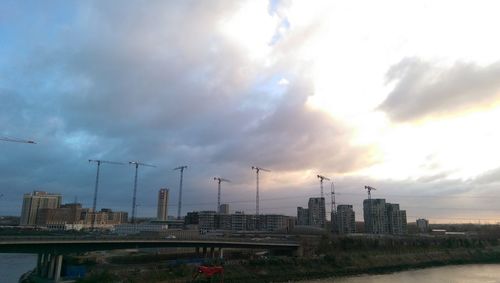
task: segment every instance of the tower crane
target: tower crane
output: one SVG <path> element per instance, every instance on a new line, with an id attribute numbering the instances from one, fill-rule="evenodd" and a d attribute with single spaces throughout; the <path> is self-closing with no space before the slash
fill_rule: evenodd
<path id="1" fill-rule="evenodd" d="M 0 138 L 1 141 L 12 142 L 21 143 L 36 144 L 36 142 L 32 140 L 26 140 L 13 138 L 1 137 Z"/>
<path id="2" fill-rule="evenodd" d="M 325 180 L 330 181 L 330 179 L 326 177 L 321 175 L 317 175 L 317 178 L 321 179 L 320 180 L 321 197 L 322 198 L 324 198 L 323 181 Z"/>
<path id="3" fill-rule="evenodd" d="M 181 218 L 182 197 L 183 178 L 183 171 L 189 167 L 185 165 L 174 168 L 173 170 L 179 170 L 180 172 L 180 178 L 179 193 L 178 208 L 177 219 L 180 220 Z"/>
<path id="4" fill-rule="evenodd" d="M 259 172 L 262 171 L 267 172 L 271 172 L 270 170 L 255 166 L 252 166 L 251 168 L 256 171 L 256 215 L 259 215 L 259 201 L 260 203 L 259 196 Z"/>
<path id="5" fill-rule="evenodd" d="M 140 162 L 136 161 L 130 161 L 129 164 L 135 166 L 135 170 L 134 187 L 133 196 L 132 211 L 132 215 L 131 222 L 134 223 L 135 223 L 135 219 L 136 201 L 137 186 L 138 168 L 139 166 L 156 167 L 156 166 Z"/>
<path id="6" fill-rule="evenodd" d="M 334 183 L 332 180 L 331 185 L 331 212 L 336 212 L 336 203 L 335 194 Z"/>
<path id="7" fill-rule="evenodd" d="M 213 179 L 218 182 L 218 193 L 217 208 L 216 212 L 220 213 L 220 209 L 221 193 L 221 183 L 224 182 L 230 182 L 230 180 L 219 177 L 214 177 Z"/>
<path id="8" fill-rule="evenodd" d="M 364 187 L 367 191 L 368 195 L 368 199 L 371 200 L 371 192 L 372 190 L 376 190 L 376 189 L 370 186 L 364 186 Z"/>
<path id="9" fill-rule="evenodd" d="M 95 160 L 89 159 L 88 162 L 91 163 L 96 163 L 97 165 L 96 177 L 93 201 L 93 219 L 91 225 L 92 230 L 94 230 L 96 218 L 96 209 L 97 199 L 99 180 L 100 172 L 100 168 L 101 164 L 126 165 L 124 163 L 111 161 L 101 160 Z M 75 202 L 76 204 L 76 199 Z"/>

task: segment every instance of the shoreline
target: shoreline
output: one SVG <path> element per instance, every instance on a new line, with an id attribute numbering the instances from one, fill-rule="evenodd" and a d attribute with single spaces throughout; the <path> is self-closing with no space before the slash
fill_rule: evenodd
<path id="1" fill-rule="evenodd" d="M 230 282 L 254 283 L 261 282 L 309 282 L 313 280 L 319 280 L 333 278 L 344 278 L 363 275 L 378 275 L 437 267 L 466 265 L 473 264 L 500 264 L 500 250 L 488 248 L 484 249 L 465 249 L 461 248 L 448 250 L 418 251 L 402 253 L 394 252 L 377 252 L 371 251 L 352 253 L 341 253 L 335 257 L 329 256 L 310 258 L 274 257 L 266 259 L 251 260 L 225 265 L 224 282 Z M 100 282 L 95 280 L 105 275 L 111 282 L 118 282 L 125 277 L 130 282 L 190 282 L 193 266 L 186 265 L 168 266 L 156 263 L 143 265 L 140 274 L 132 272 L 134 265 L 126 265 L 116 266 L 112 272 L 104 266 L 97 268 L 96 273 L 81 282 Z M 163 271 L 159 273 L 158 266 L 162 266 Z"/>
<path id="2" fill-rule="evenodd" d="M 436 270 L 451 268 L 458 268 L 462 267 L 466 268 L 479 267 L 490 266 L 488 265 L 499 267 L 500 269 L 500 262 L 498 263 L 486 262 L 488 263 L 475 263 L 453 264 L 448 264 L 437 266 L 430 266 L 419 268 L 412 268 L 396 271 L 387 272 L 383 273 L 364 273 L 352 275 L 342 276 L 335 276 L 322 278 L 308 279 L 301 280 L 297 281 L 292 280 L 287 282 L 300 283 L 319 283 L 326 282 L 324 283 L 336 282 L 336 280 L 346 280 L 359 278 L 363 277 L 367 277 L 371 278 L 373 276 L 395 275 L 410 272 L 423 272 L 427 270 Z"/>

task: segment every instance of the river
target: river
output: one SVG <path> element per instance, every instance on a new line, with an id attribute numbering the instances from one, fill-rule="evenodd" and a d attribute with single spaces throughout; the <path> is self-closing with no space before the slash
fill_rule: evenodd
<path id="1" fill-rule="evenodd" d="M 5 283 L 17 283 L 22 274 L 35 268 L 37 259 L 37 255 L 31 254 L 0 254 L 0 282 Z"/>
<path id="2" fill-rule="evenodd" d="M 410 283 L 440 283 L 444 282 L 449 283 L 500 283 L 500 264 L 479 264 L 475 265 L 448 266 L 413 270 L 381 275 L 365 275 L 342 278 L 335 278 L 325 279 L 300 281 L 303 283 L 388 283 L 397 283 L 401 282 Z"/>

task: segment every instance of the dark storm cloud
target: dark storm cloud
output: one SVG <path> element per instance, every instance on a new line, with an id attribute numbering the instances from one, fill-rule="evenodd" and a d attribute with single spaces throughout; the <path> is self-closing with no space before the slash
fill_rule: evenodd
<path id="1" fill-rule="evenodd" d="M 241 185 L 253 186 L 250 165 L 258 165 L 280 171 L 320 170 L 324 172 L 347 172 L 367 165 L 370 149 L 350 146 L 351 131 L 326 114 L 306 107 L 307 96 L 311 95 L 310 82 L 302 78 L 301 67 L 289 72 L 291 83 L 279 96 L 257 88 L 257 84 L 264 83 L 281 87 L 272 83 L 289 64 L 299 65 L 290 58 L 281 58 L 272 68 L 250 59 L 246 52 L 219 31 L 220 20 L 231 15 L 241 5 L 236 1 L 204 2 L 148 2 L 147 6 L 121 2 L 99 2 L 78 3 L 74 19 L 58 28 L 56 33 L 27 49 L 13 65 L 1 67 L 11 73 L 3 82 L 2 100 L 6 101 L 0 120 L 6 124 L 2 132 L 14 136 L 35 138 L 40 144 L 30 147 L 26 145 L 8 145 L 14 149 L 2 158 L 2 168 L 10 168 L 1 172 L 3 188 L 12 187 L 9 199 L 16 200 L 8 209 L 11 213 L 19 210 L 21 194 L 38 188 L 64 194 L 66 202 L 76 196 L 87 206 L 91 205 L 95 167 L 86 163 L 89 157 L 120 161 L 136 160 L 156 164 L 157 168 L 141 168 L 139 174 L 139 215 L 154 215 L 155 194 L 160 187 L 171 187 L 172 204 L 176 203 L 178 175 L 170 169 L 184 163 L 190 166 L 186 174 L 186 203 L 206 203 L 207 199 L 215 203 L 212 177 L 219 174 L 234 181 L 227 189 L 227 199 L 236 195 L 252 201 L 255 193 Z M 98 207 L 129 210 L 134 169 L 128 166 L 104 166 Z M 201 205 L 190 209 L 213 208 Z"/>
<path id="2" fill-rule="evenodd" d="M 387 83 L 396 82 L 393 90 L 379 108 L 387 113 L 393 121 L 403 122 L 438 116 L 447 116 L 477 108 L 482 108 L 496 103 L 500 95 L 500 63 L 496 63 L 486 66 L 480 66 L 473 63 L 461 62 L 455 62 L 451 67 L 443 67 L 433 63 L 415 58 L 406 58 L 399 63 L 391 67 L 387 74 Z"/>

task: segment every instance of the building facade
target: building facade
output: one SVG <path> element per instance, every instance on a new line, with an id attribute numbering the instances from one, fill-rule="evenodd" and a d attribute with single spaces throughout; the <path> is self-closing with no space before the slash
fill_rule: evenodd
<path id="1" fill-rule="evenodd" d="M 157 217 L 158 220 L 164 221 L 168 220 L 168 205 L 169 193 L 169 189 L 165 188 L 163 188 L 159 190 L 158 195 Z"/>
<path id="2" fill-rule="evenodd" d="M 301 207 L 297 207 L 297 225 L 309 225 L 309 210 L 306 208 Z"/>
<path id="3" fill-rule="evenodd" d="M 184 224 L 187 225 L 198 225 L 199 223 L 199 212 L 194 211 L 192 212 L 188 212 L 184 218 Z"/>
<path id="4" fill-rule="evenodd" d="M 39 210 L 38 216 L 36 220 L 36 225 L 43 226 L 59 224 L 77 224 L 80 222 L 83 210 L 81 204 L 77 203 L 70 204 L 66 204 L 62 205 L 58 208 L 44 208 Z"/>
<path id="5" fill-rule="evenodd" d="M 242 211 L 237 211 L 233 214 L 223 214 L 215 213 L 215 211 L 201 211 L 199 212 L 191 212 L 186 218 L 194 220 L 192 221 L 185 221 L 186 225 L 195 224 L 194 219 L 197 215 L 198 221 L 197 220 L 198 228 L 202 233 L 215 230 L 238 231 L 286 231 L 293 227 L 294 222 L 294 218 L 285 215 L 263 214 L 257 216 L 253 214 L 246 214 Z"/>
<path id="6" fill-rule="evenodd" d="M 352 205 L 337 205 L 337 211 L 333 212 L 331 217 L 332 223 L 332 228 L 335 233 L 342 234 L 347 234 L 356 233 L 355 217 L 355 213 Z"/>
<path id="7" fill-rule="evenodd" d="M 318 227 L 324 228 L 325 226 L 326 214 L 325 205 L 325 201 L 324 197 L 319 197 L 321 198 L 310 198 L 308 204 L 308 213 L 309 217 L 308 221 L 308 225 Z"/>
<path id="8" fill-rule="evenodd" d="M 215 225 L 215 218 L 216 212 L 214 211 L 201 211 L 199 212 L 198 213 L 198 226 L 200 231 L 210 231 L 215 230 L 216 226 Z"/>
<path id="9" fill-rule="evenodd" d="M 294 227 L 289 227 L 290 221 L 289 222 L 290 217 L 289 216 L 273 214 L 268 214 L 270 215 L 264 215 L 263 227 L 259 230 L 263 230 L 271 232 L 283 230 L 287 231 Z"/>
<path id="10" fill-rule="evenodd" d="M 59 208 L 61 204 L 62 200 L 62 196 L 59 194 L 53 194 L 41 191 L 35 191 L 32 193 L 24 194 L 21 214 L 20 225 L 24 225 L 33 226 L 37 224 L 37 218 L 40 210 L 45 209 L 52 209 Z"/>
<path id="11" fill-rule="evenodd" d="M 388 233 L 390 234 L 397 235 L 401 235 L 406 234 L 406 225 L 407 227 L 406 218 L 406 211 L 403 211 L 399 209 L 399 204 L 393 204 L 387 203 L 386 206 L 388 225 Z"/>
<path id="12" fill-rule="evenodd" d="M 229 204 L 221 204 L 219 208 L 219 213 L 222 214 L 229 214 Z"/>
<path id="13" fill-rule="evenodd" d="M 77 203 L 63 204 L 58 208 L 48 208 L 40 209 L 37 218 L 36 225 L 53 229 L 65 229 L 63 230 L 74 229 L 78 230 L 80 229 L 91 228 L 94 222 L 94 228 L 103 229 L 112 229 L 114 225 L 125 223 L 128 221 L 128 212 L 113 211 L 110 209 L 103 208 L 98 212 L 92 212 L 91 209 L 86 208 L 82 208 L 81 204 Z"/>
<path id="14" fill-rule="evenodd" d="M 400 209 L 398 204 L 385 203 L 385 199 L 365 199 L 363 203 L 364 220 L 365 228 L 365 232 L 371 234 L 387 234 L 402 235 L 407 233 L 407 228 L 406 211 Z"/>
<path id="15" fill-rule="evenodd" d="M 114 231 L 116 234 L 123 235 L 139 234 L 141 233 L 158 234 L 164 232 L 168 230 L 168 226 L 167 224 L 157 223 L 135 223 L 131 224 L 127 223 L 128 224 L 122 224 L 114 226 Z"/>
<path id="16" fill-rule="evenodd" d="M 426 219 L 417 219 L 416 221 L 416 225 L 419 232 L 421 233 L 425 233 L 429 232 L 429 221 Z"/>
<path id="17" fill-rule="evenodd" d="M 365 232 L 371 234 L 388 234 L 388 223 L 385 199 L 365 199 L 363 203 L 364 219 L 365 228 Z"/>

